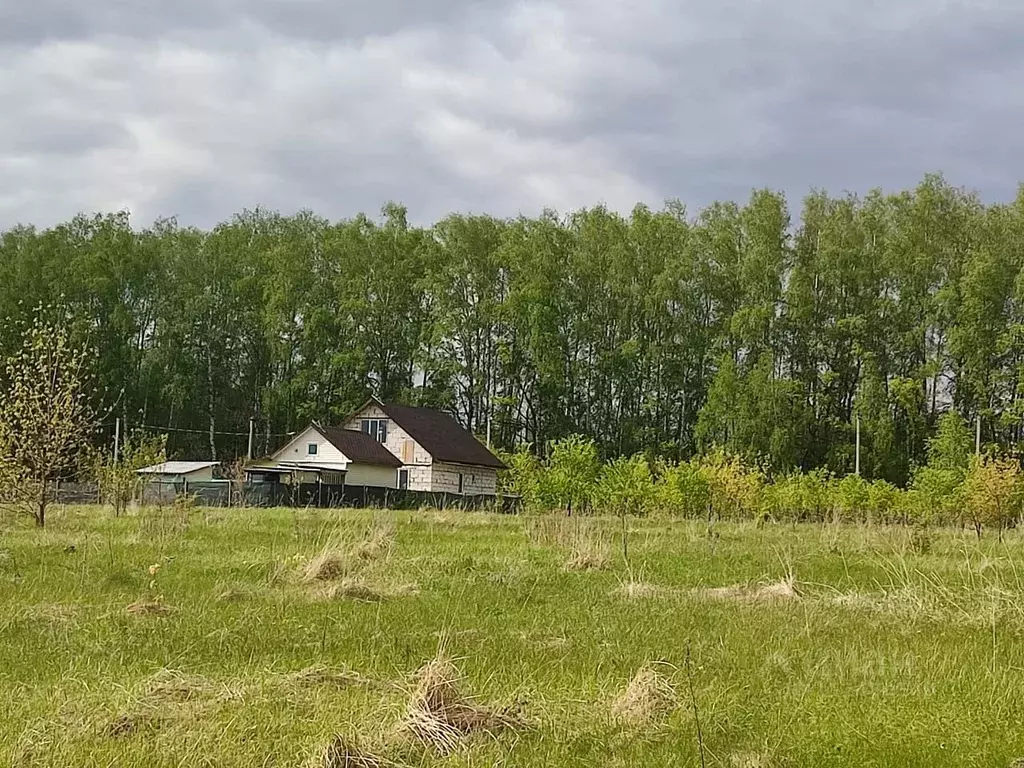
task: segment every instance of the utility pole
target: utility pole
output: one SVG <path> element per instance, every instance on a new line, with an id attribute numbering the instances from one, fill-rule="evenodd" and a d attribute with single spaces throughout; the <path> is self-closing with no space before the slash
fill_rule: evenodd
<path id="1" fill-rule="evenodd" d="M 861 443 L 860 420 L 859 414 L 856 417 L 856 437 L 855 460 L 855 474 L 860 477 L 860 463 Z"/>
<path id="2" fill-rule="evenodd" d="M 981 453 L 981 416 L 980 411 L 976 418 L 975 452 L 978 457 Z"/>
<path id="3" fill-rule="evenodd" d="M 254 432 L 254 418 L 250 418 L 249 423 L 248 445 L 247 452 L 247 459 L 251 462 L 253 458 Z"/>
<path id="4" fill-rule="evenodd" d="M 486 432 L 486 445 L 489 450 L 491 447 L 491 429 L 492 423 L 493 397 L 491 375 L 490 369 L 488 370 L 486 390 L 487 388 L 487 401 L 486 405 L 487 409 Z"/>
<path id="5" fill-rule="evenodd" d="M 115 422 L 114 458 L 115 465 L 119 463 L 120 453 L 121 422 L 120 417 L 116 417 Z"/>

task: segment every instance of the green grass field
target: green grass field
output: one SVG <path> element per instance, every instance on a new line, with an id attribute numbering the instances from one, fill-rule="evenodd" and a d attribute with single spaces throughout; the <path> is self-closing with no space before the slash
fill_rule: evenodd
<path id="1" fill-rule="evenodd" d="M 355 765 L 682 766 L 707 766 L 1010 766 L 1024 755 L 1024 587 L 1017 569 L 1024 541 L 1015 531 L 1000 541 L 954 530 L 920 535 L 905 528 L 724 525 L 658 520 L 629 521 L 627 566 L 619 520 L 584 521 L 444 512 L 391 513 L 272 510 L 197 510 L 185 518 L 172 510 L 145 510 L 118 520 L 99 509 L 70 507 L 55 514 L 45 532 L 8 526 L 0 542 L 0 764 L 20 766 L 329 766 Z M 445 679 L 457 668 L 459 689 L 437 688 L 477 719 L 439 741 L 422 728 L 430 683 L 416 673 L 441 654 L 452 663 L 429 667 Z"/>

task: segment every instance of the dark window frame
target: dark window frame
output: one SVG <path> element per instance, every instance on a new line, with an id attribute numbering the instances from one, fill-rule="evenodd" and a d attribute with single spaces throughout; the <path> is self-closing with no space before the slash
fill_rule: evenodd
<path id="1" fill-rule="evenodd" d="M 371 419 L 361 419 L 361 431 L 373 437 L 380 443 L 386 443 L 388 428 L 388 419 L 373 418 Z"/>

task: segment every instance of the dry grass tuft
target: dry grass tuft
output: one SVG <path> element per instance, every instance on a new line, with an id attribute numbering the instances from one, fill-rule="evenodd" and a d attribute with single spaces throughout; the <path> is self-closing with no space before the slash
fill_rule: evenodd
<path id="1" fill-rule="evenodd" d="M 568 543 L 561 545 L 568 550 L 568 558 L 565 564 L 565 569 L 574 571 L 603 570 L 609 568 L 612 560 L 610 540 L 601 534 L 599 529 L 594 521 L 581 518 L 573 518 L 571 522 L 565 523 L 567 529 Z"/>
<path id="2" fill-rule="evenodd" d="M 674 709 L 677 703 L 677 697 L 672 682 L 651 666 L 646 666 L 639 671 L 612 703 L 611 710 L 614 719 L 624 724 L 636 726 L 645 725 L 664 718 Z"/>
<path id="3" fill-rule="evenodd" d="M 661 598 L 665 598 L 673 595 L 673 590 L 662 586 L 651 584 L 646 582 L 630 580 L 622 583 L 612 591 L 611 595 L 630 600 Z"/>
<path id="4" fill-rule="evenodd" d="M 611 560 L 606 551 L 589 549 L 578 549 L 571 554 L 564 566 L 566 570 L 575 571 L 581 571 L 604 570 L 610 567 Z"/>
<path id="5" fill-rule="evenodd" d="M 465 695 L 461 688 L 462 678 L 454 663 L 442 654 L 418 670 L 408 712 L 399 727 L 399 735 L 413 740 L 440 754 L 446 754 L 457 750 L 465 737 L 480 733 L 494 736 L 503 731 L 523 729 L 527 723 L 515 712 L 508 709 L 499 711 L 477 704 L 475 698 Z"/>
<path id="6" fill-rule="evenodd" d="M 388 593 L 389 597 L 408 597 L 420 594 L 420 588 L 418 584 L 410 582 L 394 586 L 389 588 Z"/>
<path id="7" fill-rule="evenodd" d="M 341 688 L 354 686 L 369 687 L 379 685 L 376 681 L 352 670 L 331 667 L 324 665 L 314 665 L 285 676 L 286 683 L 299 688 L 308 688 L 322 686 L 331 686 Z"/>
<path id="8" fill-rule="evenodd" d="M 761 600 L 792 599 L 800 599 L 802 596 L 797 587 L 796 581 L 794 575 L 789 575 L 784 579 L 777 582 L 759 586 L 753 593 L 754 599 Z"/>
<path id="9" fill-rule="evenodd" d="M 411 596 L 419 593 L 419 587 L 415 584 L 405 584 L 394 586 L 375 584 L 363 578 L 357 577 L 344 579 L 340 582 L 315 591 L 311 593 L 312 599 L 321 601 L 348 600 L 367 603 L 376 603 L 395 598 Z"/>
<path id="10" fill-rule="evenodd" d="M 139 616 L 167 616 L 173 613 L 173 608 L 158 600 L 143 598 L 128 605 L 125 609 L 127 613 Z"/>
<path id="11" fill-rule="evenodd" d="M 148 730 L 156 730 L 164 724 L 166 718 L 157 711 L 136 711 L 120 714 L 108 723 L 103 730 L 103 734 L 111 738 L 126 738 Z"/>
<path id="12" fill-rule="evenodd" d="M 525 530 L 531 544 L 542 547 L 554 547 L 567 549 L 571 547 L 577 525 L 577 518 L 571 518 L 560 515 L 550 514 L 552 515 L 542 515 L 527 519 Z"/>
<path id="13" fill-rule="evenodd" d="M 56 626 L 69 625 L 74 623 L 78 616 L 80 608 L 76 605 L 55 603 L 44 603 L 28 606 L 16 614 L 17 619 L 48 624 Z"/>
<path id="14" fill-rule="evenodd" d="M 396 530 L 394 522 L 389 519 L 375 517 L 371 527 L 362 541 L 356 543 L 352 548 L 352 554 L 360 560 L 369 561 L 375 560 L 388 556 L 394 544 Z"/>
<path id="15" fill-rule="evenodd" d="M 247 585 L 241 584 L 218 584 L 214 590 L 215 599 L 220 602 L 240 602 L 251 599 L 255 596 L 255 590 Z"/>
<path id="16" fill-rule="evenodd" d="M 784 763 L 769 754 L 761 752 L 743 752 L 730 755 L 729 764 L 732 768 L 779 768 Z"/>
<path id="17" fill-rule="evenodd" d="M 395 526 L 392 520 L 376 517 L 369 529 L 363 537 L 355 542 L 349 532 L 339 530 L 333 534 L 318 554 L 299 567 L 298 576 L 303 583 L 312 583 L 337 580 L 349 577 L 369 563 L 385 558 L 389 555 L 392 549 L 395 535 Z"/>
<path id="18" fill-rule="evenodd" d="M 784 579 L 777 582 L 753 586 L 741 584 L 698 590 L 698 595 L 704 598 L 714 600 L 727 600 L 759 602 L 764 601 L 791 600 L 800 599 L 802 595 L 797 587 L 795 579 L 791 574 Z"/>
<path id="19" fill-rule="evenodd" d="M 396 765 L 390 761 L 370 753 L 351 740 L 341 735 L 336 735 L 329 744 L 320 750 L 314 758 L 307 763 L 309 768 L 380 768 Z"/>
<path id="20" fill-rule="evenodd" d="M 216 688 L 210 681 L 203 677 L 184 673 L 171 669 L 161 669 L 147 680 L 144 688 L 143 697 L 147 703 L 154 704 L 169 702 L 187 702 L 210 696 L 216 692 Z"/>
<path id="21" fill-rule="evenodd" d="M 328 588 L 324 596 L 327 600 L 345 599 L 360 602 L 380 602 L 386 599 L 387 595 L 382 591 L 359 579 L 349 578 Z"/>
<path id="22" fill-rule="evenodd" d="M 130 707 L 108 721 L 102 731 L 107 736 L 114 738 L 128 737 L 141 732 L 156 730 L 168 725 L 187 725 L 199 718 L 209 716 L 211 709 L 227 702 L 240 700 L 244 694 L 243 689 L 215 683 L 202 676 L 193 675 L 170 669 L 160 669 L 142 683 Z"/>
<path id="23" fill-rule="evenodd" d="M 311 583 L 319 581 L 329 581 L 345 577 L 352 571 L 352 565 L 349 555 L 344 551 L 328 546 L 301 567 L 299 575 L 301 580 L 306 583 Z"/>

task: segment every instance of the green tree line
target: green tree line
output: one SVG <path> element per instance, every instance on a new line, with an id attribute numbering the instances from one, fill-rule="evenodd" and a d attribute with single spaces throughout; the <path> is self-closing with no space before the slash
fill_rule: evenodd
<path id="1" fill-rule="evenodd" d="M 940 417 L 935 434 L 926 442 L 927 463 L 916 467 L 905 489 L 881 479 L 869 480 L 855 474 L 838 476 L 824 468 L 773 473 L 718 448 L 687 460 L 674 461 L 638 454 L 600 461 L 595 441 L 576 435 L 550 442 L 542 458 L 526 447 L 504 456 L 509 470 L 502 475 L 500 492 L 518 497 L 525 512 L 561 512 L 566 514 L 655 515 L 707 520 L 709 526 L 720 519 L 786 522 L 900 523 L 920 528 L 935 526 L 972 526 L 980 538 L 984 530 L 994 530 L 1001 536 L 1006 528 L 1019 526 L 1024 516 L 1024 472 L 1019 461 L 999 454 L 994 445 L 977 455 L 969 428 L 959 415 L 949 410 Z"/>
<path id="2" fill-rule="evenodd" d="M 575 433 L 592 439 L 602 459 L 639 453 L 679 460 L 720 448 L 776 472 L 819 468 L 842 475 L 853 469 L 855 419 L 862 424 L 862 475 L 903 485 L 921 464 L 942 413 L 954 411 L 970 424 L 980 415 L 986 442 L 1009 448 L 1021 436 L 1024 385 L 1024 192 L 1010 204 L 983 204 L 977 195 L 929 175 L 913 191 L 859 196 L 812 192 L 796 215 L 778 192 L 755 190 L 746 204 L 716 203 L 691 213 L 673 201 L 656 211 L 639 205 L 627 217 L 601 207 L 506 220 L 484 215 L 451 215 L 426 228 L 412 225 L 403 206 L 388 204 L 379 216 L 330 221 L 305 211 L 291 217 L 256 209 L 204 231 L 166 219 L 136 230 L 125 213 L 79 217 L 45 230 L 21 224 L 0 233 L 0 357 L 15 353 L 38 305 L 57 305 L 76 339 L 94 349 L 97 396 L 128 424 L 167 427 L 170 456 L 227 459 L 244 450 L 250 419 L 257 424 L 257 452 L 267 451 L 312 419 L 334 422 L 369 395 L 444 408 L 499 447 L 540 446 Z"/>

